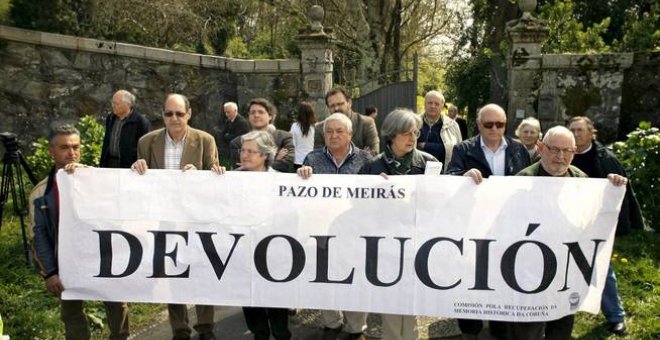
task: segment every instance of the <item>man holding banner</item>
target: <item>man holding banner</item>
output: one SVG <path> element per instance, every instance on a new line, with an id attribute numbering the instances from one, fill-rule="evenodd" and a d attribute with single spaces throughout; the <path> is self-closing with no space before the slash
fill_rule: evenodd
<path id="1" fill-rule="evenodd" d="M 492 175 L 501 176 L 512 176 L 532 163 L 524 145 L 504 135 L 507 118 L 504 109 L 495 104 L 488 104 L 479 110 L 476 121 L 479 129 L 479 134 L 471 139 L 465 140 L 455 146 L 450 163 L 447 168 L 447 174 L 469 176 L 478 184 L 484 179 Z M 479 320 L 458 319 L 459 327 L 466 338 L 476 338 L 483 328 L 483 322 Z M 496 336 L 500 333 L 499 328 L 499 323 L 491 320 L 490 327 L 491 334 Z"/>
<path id="2" fill-rule="evenodd" d="M 79 131 L 71 125 L 63 125 L 52 129 L 49 138 L 49 152 L 54 161 L 55 165 L 46 181 L 46 188 L 43 196 L 35 199 L 33 203 L 34 209 L 34 230 L 33 255 L 41 275 L 44 279 L 47 290 L 59 298 L 66 288 L 60 279 L 58 260 L 59 209 L 60 201 L 56 176 L 57 170 L 76 166 L 80 159 L 80 148 L 81 144 Z M 90 339 L 90 334 L 88 321 L 84 311 L 82 300 L 60 300 L 61 308 L 61 318 L 65 327 L 65 339 Z M 127 339 L 129 335 L 128 308 L 126 303 L 120 302 L 104 301 L 110 333 L 110 339 Z"/>
<path id="3" fill-rule="evenodd" d="M 588 177 L 585 173 L 571 164 L 576 151 L 575 139 L 571 131 L 562 126 L 557 126 L 548 130 L 543 139 L 543 143 L 539 145 L 541 160 L 519 172 L 517 176 L 542 176 L 565 177 Z M 507 330 L 506 339 L 535 339 L 558 340 L 570 338 L 575 316 L 571 314 L 557 320 L 545 322 L 506 322 Z M 615 174 L 610 174 L 606 177 L 616 186 L 626 185 L 627 181 L 625 177 Z"/>
<path id="4" fill-rule="evenodd" d="M 323 123 L 323 127 L 325 146 L 314 150 L 307 155 L 301 168 L 296 171 L 302 178 L 309 178 L 313 173 L 320 174 L 357 174 L 360 169 L 372 156 L 369 152 L 358 148 L 351 142 L 352 134 L 352 122 L 347 116 L 341 113 L 333 113 Z M 321 310 L 321 316 L 324 328 L 321 340 L 334 340 L 343 328 L 348 334 L 350 339 L 364 339 L 363 333 L 366 328 L 367 313 L 348 311 Z"/>
<path id="5" fill-rule="evenodd" d="M 147 134 L 140 139 L 138 146 L 138 159 L 130 168 L 143 176 L 149 168 L 181 170 L 212 170 L 217 173 L 224 173 L 224 168 L 218 165 L 218 154 L 214 138 L 206 132 L 189 127 L 188 122 L 192 114 L 189 101 L 185 96 L 178 94 L 169 94 L 165 101 L 162 114 L 165 127 Z M 187 306 L 182 304 L 168 304 L 169 319 L 174 335 L 174 339 L 190 339 L 191 329 L 188 325 L 188 317 Z M 199 334 L 199 339 L 205 340 L 216 339 L 213 333 L 214 313 L 214 306 L 202 305 L 196 305 L 197 323 L 194 327 Z"/>

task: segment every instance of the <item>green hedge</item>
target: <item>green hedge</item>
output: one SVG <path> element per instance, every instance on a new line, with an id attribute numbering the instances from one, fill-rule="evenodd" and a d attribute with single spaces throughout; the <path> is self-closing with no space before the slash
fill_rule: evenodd
<path id="1" fill-rule="evenodd" d="M 614 144 L 614 151 L 626 170 L 641 206 L 646 224 L 657 231 L 657 225 L 660 221 L 660 130 L 656 127 L 652 127 L 650 123 L 646 122 L 642 122 L 636 130 L 627 135 L 628 139 L 623 142 L 618 142 Z"/>

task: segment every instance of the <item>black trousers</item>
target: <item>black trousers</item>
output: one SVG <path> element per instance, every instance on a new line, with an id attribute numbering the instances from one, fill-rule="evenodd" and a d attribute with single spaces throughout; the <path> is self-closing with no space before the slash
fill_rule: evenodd
<path id="1" fill-rule="evenodd" d="M 244 307 L 243 308 L 243 312 L 248 329 L 254 334 L 254 340 L 269 340 L 271 333 L 276 340 L 289 340 L 292 335 L 288 327 L 288 310 L 283 308 Z"/>
<path id="2" fill-rule="evenodd" d="M 467 334 L 477 335 L 482 331 L 483 327 L 483 320 L 462 319 L 458 319 L 458 324 L 460 329 L 462 333 Z M 493 321 L 489 321 L 490 330 L 490 334 L 498 339 L 505 339 L 506 330 L 506 326 L 503 322 Z"/>

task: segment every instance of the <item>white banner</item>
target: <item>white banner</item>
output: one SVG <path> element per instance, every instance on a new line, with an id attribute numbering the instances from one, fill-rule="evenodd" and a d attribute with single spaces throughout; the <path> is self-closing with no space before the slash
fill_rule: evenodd
<path id="1" fill-rule="evenodd" d="M 556 319 L 579 310 L 597 314 L 613 243 L 616 222 L 625 188 L 612 186 L 607 180 L 537 177 L 493 177 L 476 186 L 470 178 L 432 175 L 402 176 L 313 175 L 308 181 L 291 174 L 232 172 L 220 176 L 208 171 L 149 170 L 144 177 L 128 170 L 78 169 L 74 175 L 58 174 L 60 200 L 59 261 L 65 299 L 70 299 L 325 309 L 499 320 L 536 321 Z"/>

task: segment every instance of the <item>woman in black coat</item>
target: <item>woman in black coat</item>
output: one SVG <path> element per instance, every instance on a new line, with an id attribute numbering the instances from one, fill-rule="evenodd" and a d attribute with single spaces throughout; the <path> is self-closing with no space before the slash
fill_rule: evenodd
<path id="1" fill-rule="evenodd" d="M 411 175 L 424 174 L 427 161 L 438 161 L 435 157 L 425 152 L 416 149 L 416 145 L 422 124 L 421 118 L 411 111 L 406 109 L 396 109 L 387 115 L 382 125 L 381 132 L 381 138 L 387 143 L 384 151 L 365 164 L 358 173 L 363 174 L 383 175 L 385 177 L 393 175 Z M 383 339 L 394 340 L 416 340 L 418 336 L 415 316 L 407 315 L 382 314 L 383 324 Z"/>

